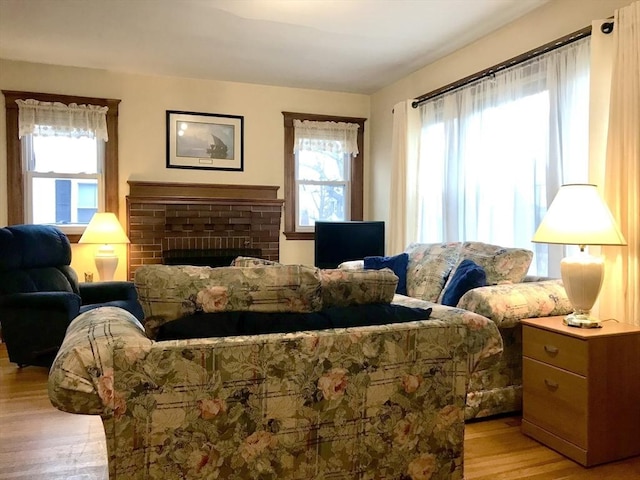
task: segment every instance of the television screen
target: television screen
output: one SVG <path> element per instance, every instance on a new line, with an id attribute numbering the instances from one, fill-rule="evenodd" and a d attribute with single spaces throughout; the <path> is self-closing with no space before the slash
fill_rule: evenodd
<path id="1" fill-rule="evenodd" d="M 317 221 L 315 225 L 315 266 L 321 268 L 335 268 L 344 261 L 359 260 L 367 256 L 384 256 L 385 244 L 385 221 L 355 221 L 335 222 Z"/>

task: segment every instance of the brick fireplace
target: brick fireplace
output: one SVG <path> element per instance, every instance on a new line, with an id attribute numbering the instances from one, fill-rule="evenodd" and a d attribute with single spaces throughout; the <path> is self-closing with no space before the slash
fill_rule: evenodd
<path id="1" fill-rule="evenodd" d="M 228 259 L 239 254 L 249 254 L 275 261 L 279 260 L 280 228 L 283 200 L 277 198 L 278 186 L 199 184 L 129 181 L 129 194 L 126 199 L 128 233 L 130 240 L 127 275 L 131 280 L 136 269 L 142 265 L 176 263 L 176 254 L 179 259 L 199 258 L 219 258 L 221 262 L 228 264 Z"/>

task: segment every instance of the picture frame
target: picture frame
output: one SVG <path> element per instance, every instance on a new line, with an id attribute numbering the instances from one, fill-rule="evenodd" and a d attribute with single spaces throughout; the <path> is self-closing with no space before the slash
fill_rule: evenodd
<path id="1" fill-rule="evenodd" d="M 166 163 L 167 168 L 197 169 L 233 171 L 243 171 L 244 165 L 243 138 L 244 116 L 167 110 L 166 115 L 167 156 Z"/>

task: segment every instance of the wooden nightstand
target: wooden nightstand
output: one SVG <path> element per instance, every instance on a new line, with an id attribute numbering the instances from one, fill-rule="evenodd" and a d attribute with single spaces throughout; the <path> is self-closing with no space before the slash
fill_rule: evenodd
<path id="1" fill-rule="evenodd" d="M 590 466 L 640 454 L 640 327 L 608 321 L 599 329 L 582 329 L 563 325 L 561 316 L 523 320 L 523 409 L 522 432 L 583 465 Z"/>

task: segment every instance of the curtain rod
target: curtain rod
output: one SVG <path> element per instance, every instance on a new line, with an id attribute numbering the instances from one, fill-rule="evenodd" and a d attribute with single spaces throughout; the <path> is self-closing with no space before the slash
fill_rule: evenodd
<path id="1" fill-rule="evenodd" d="M 418 97 L 412 103 L 412 107 L 416 108 L 420 105 L 435 97 L 452 91 L 464 86 L 531 59 L 591 35 L 592 26 L 587 27 L 567 35 L 496 65 L 488 68 Z M 605 33 L 610 33 L 613 29 L 613 22 L 607 22 L 602 25 L 601 30 Z"/>

